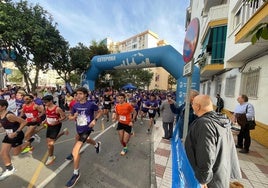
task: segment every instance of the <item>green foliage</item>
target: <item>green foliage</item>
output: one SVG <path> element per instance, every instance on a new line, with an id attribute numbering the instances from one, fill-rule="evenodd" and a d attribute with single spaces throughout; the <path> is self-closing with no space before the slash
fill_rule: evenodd
<path id="1" fill-rule="evenodd" d="M 259 40 L 262 38 L 262 39 L 267 40 L 268 40 L 268 23 L 262 23 L 258 25 L 250 32 L 249 32 L 248 36 L 250 36 L 252 35 L 251 41 L 253 45 L 254 44 Z"/>
<path id="2" fill-rule="evenodd" d="M 176 79 L 171 75 L 169 75 L 168 78 L 168 89 L 171 90 L 172 89 L 175 84 L 176 86 Z"/>
<path id="3" fill-rule="evenodd" d="M 10 50 L 13 49 L 17 52 L 17 57 L 15 64 L 22 73 L 29 91 L 31 89 L 33 90 L 37 87 L 39 71 L 46 71 L 53 66 L 54 62 L 61 59 L 57 56 L 61 55 L 63 49 L 65 49 L 68 44 L 60 35 L 58 30 L 57 30 L 52 18 L 48 12 L 38 5 L 33 6 L 28 4 L 27 1 L 21 1 L 17 3 L 8 2 L 4 4 L 0 3 L 0 8 L 4 13 L 0 15 L 3 23 L 0 29 L 0 45 Z M 35 72 L 34 79 L 30 79 L 30 73 L 30 72 Z"/>
<path id="4" fill-rule="evenodd" d="M 22 73 L 18 70 L 14 69 L 13 71 L 12 69 L 12 73 L 10 76 L 9 74 L 7 78 L 9 82 L 19 84 L 17 83 L 22 83 L 23 79 L 23 77 Z"/>
<path id="5" fill-rule="evenodd" d="M 151 81 L 153 77 L 153 73 L 151 71 L 143 69 L 127 69 L 123 70 L 118 70 L 106 71 L 103 73 L 101 75 L 99 80 L 97 80 L 96 87 L 99 88 L 107 86 L 109 86 L 109 80 L 106 80 L 104 79 L 106 74 L 110 74 L 110 78 L 113 82 L 113 86 L 115 89 L 119 89 L 123 86 L 128 83 L 132 83 L 134 85 L 138 88 L 145 88 L 150 85 Z"/>

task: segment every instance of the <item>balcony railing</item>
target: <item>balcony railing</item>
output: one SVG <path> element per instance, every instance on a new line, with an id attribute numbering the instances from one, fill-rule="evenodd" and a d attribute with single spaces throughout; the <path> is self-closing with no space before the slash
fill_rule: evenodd
<path id="1" fill-rule="evenodd" d="M 244 25 L 258 10 L 264 3 L 263 0 L 254 0 L 250 2 L 245 2 L 242 4 L 240 18 L 241 22 L 241 25 Z"/>

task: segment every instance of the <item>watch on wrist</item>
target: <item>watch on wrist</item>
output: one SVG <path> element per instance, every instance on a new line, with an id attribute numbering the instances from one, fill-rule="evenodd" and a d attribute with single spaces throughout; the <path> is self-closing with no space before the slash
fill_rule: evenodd
<path id="1" fill-rule="evenodd" d="M 95 119 L 96 123 L 98 119 L 96 117 Z"/>

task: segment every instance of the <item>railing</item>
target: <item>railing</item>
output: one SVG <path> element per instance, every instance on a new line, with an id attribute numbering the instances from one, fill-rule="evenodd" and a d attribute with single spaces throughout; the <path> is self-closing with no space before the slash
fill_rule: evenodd
<path id="1" fill-rule="evenodd" d="M 241 18 L 240 16 L 241 20 L 241 25 L 244 25 L 258 10 L 265 2 L 262 1 L 264 0 L 254 0 L 250 2 L 244 2 L 241 8 Z"/>

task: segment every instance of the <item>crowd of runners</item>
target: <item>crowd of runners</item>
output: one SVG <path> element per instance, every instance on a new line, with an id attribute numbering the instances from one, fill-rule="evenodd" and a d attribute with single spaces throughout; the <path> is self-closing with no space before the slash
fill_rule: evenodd
<path id="1" fill-rule="evenodd" d="M 77 132 L 73 148 L 67 156 L 65 160 L 73 160 L 73 165 L 74 169 L 70 180 L 66 183 L 66 187 L 73 187 L 80 176 L 79 168 L 80 156 L 80 149 L 85 142 L 94 146 L 98 154 L 101 148 L 101 142 L 93 140 L 90 135 L 99 118 L 107 122 L 112 121 L 117 122 L 117 129 L 122 150 L 118 153 L 123 156 L 129 151 L 127 146 L 132 134 L 134 135 L 133 126 L 139 117 L 140 124 L 146 127 L 145 131 L 150 134 L 155 123 L 156 116 L 160 116 L 160 108 L 161 103 L 167 96 L 175 98 L 174 93 L 156 91 L 152 92 L 135 90 L 136 91 L 119 91 L 108 88 L 97 91 L 89 91 L 83 87 L 77 88 L 74 92 L 68 91 L 64 88 L 45 88 L 36 92 L 26 93 L 23 89 L 14 87 L 0 89 L 0 126 L 6 134 L 2 142 L 0 154 L 3 163 L 6 169 L 0 176 L 0 180 L 3 180 L 14 173 L 16 170 L 11 161 L 11 150 L 16 155 L 33 152 L 34 148 L 32 142 L 40 142 L 41 140 L 37 133 L 43 130 L 46 131 L 46 140 L 48 157 L 44 165 L 52 165 L 56 157 L 54 154 L 54 145 L 57 139 L 64 135 L 69 135 L 68 128 L 61 130 L 63 121 L 73 121 L 76 127 Z M 144 122 L 144 118 L 149 118 L 149 121 Z"/>

